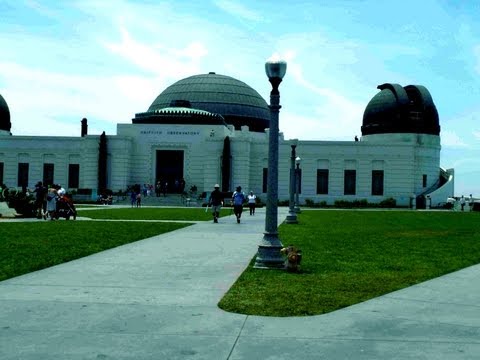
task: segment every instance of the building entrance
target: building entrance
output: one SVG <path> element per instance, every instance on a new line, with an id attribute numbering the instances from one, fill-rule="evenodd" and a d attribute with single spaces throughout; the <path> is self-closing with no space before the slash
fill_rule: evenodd
<path id="1" fill-rule="evenodd" d="M 181 150 L 156 150 L 156 183 L 160 180 L 162 188 L 166 186 L 166 191 L 169 193 L 179 193 L 183 191 L 182 186 L 182 181 L 184 177 L 184 152 Z"/>

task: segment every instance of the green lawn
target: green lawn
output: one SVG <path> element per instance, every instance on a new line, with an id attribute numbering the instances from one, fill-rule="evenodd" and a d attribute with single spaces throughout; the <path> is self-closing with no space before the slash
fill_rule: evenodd
<path id="1" fill-rule="evenodd" d="M 480 262 L 480 213 L 369 211 L 303 211 L 299 216 L 299 225 L 280 225 L 279 236 L 284 246 L 293 244 L 303 251 L 302 272 L 297 274 L 280 271 L 255 269 L 250 265 L 219 303 L 222 309 L 238 313 L 273 316 L 300 316 L 326 313 L 442 275 Z"/>
<path id="2" fill-rule="evenodd" d="M 248 267 L 218 305 L 228 311 L 248 314 L 278 316 L 295 316 L 321 314 L 347 306 L 457 270 L 480 262 L 480 213 L 388 211 L 304 211 L 299 216 L 299 225 L 280 225 L 279 236 L 284 245 L 294 245 L 303 250 L 302 273 L 296 274 L 273 270 L 259 270 Z M 176 223 L 160 223 L 84 221 L 37 221 L 39 222 L 0 223 L 0 280 L 40 269 L 189 225 Z M 98 219 L 146 219 L 211 220 L 211 214 L 200 208 L 134 208 L 118 209 L 106 208 L 98 210 L 79 210 L 79 216 L 86 216 Z M 229 215 L 229 209 L 223 209 L 223 215 Z"/>
<path id="3" fill-rule="evenodd" d="M 170 220 L 193 221 L 203 221 L 212 220 L 212 214 L 209 207 L 208 211 L 204 208 L 171 208 L 155 207 L 133 208 L 103 208 L 101 207 L 94 210 L 78 209 L 78 216 L 91 218 L 94 219 L 120 219 L 143 220 Z M 222 209 L 220 215 L 221 216 L 225 216 L 230 214 L 230 209 Z"/>
<path id="4" fill-rule="evenodd" d="M 16 276 L 62 263 L 125 244 L 175 230 L 190 225 L 185 223 L 158 223 L 71 221 L 42 221 L 36 222 L 22 222 L 16 223 L 0 222 L 0 281 Z"/>

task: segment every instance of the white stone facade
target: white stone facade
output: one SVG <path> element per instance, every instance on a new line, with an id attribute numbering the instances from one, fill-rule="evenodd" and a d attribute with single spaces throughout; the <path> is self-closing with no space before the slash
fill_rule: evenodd
<path id="1" fill-rule="evenodd" d="M 357 200 L 364 199 L 375 204 L 389 197 L 397 199 L 397 205 L 410 206 L 413 197 L 431 194 L 434 206 L 453 194 L 453 171 L 449 171 L 452 177 L 440 189 L 440 136 L 420 134 L 382 134 L 365 136 L 358 141 L 299 141 L 296 150 L 297 155 L 301 157 L 302 176 L 300 202 L 304 203 L 306 198 L 316 202 L 325 201 L 331 205 L 336 200 Z M 229 136 L 231 143 L 231 176 L 230 191 L 240 184 L 245 191 L 253 191 L 264 200 L 264 169 L 268 162 L 268 128 L 265 133 L 251 132 L 244 126 L 241 131 L 235 131 L 232 126 L 212 125 L 118 124 L 117 135 L 107 135 L 108 160 L 107 165 L 107 187 L 113 191 L 124 190 L 131 184 L 155 183 L 157 179 L 156 167 L 158 150 L 175 150 L 183 152 L 183 161 L 181 165 L 187 189 L 196 184 L 199 192 L 210 191 L 215 183 L 221 183 L 222 152 L 225 136 Z M 33 188 L 36 182 L 43 179 L 43 163 L 54 164 L 54 182 L 67 187 L 69 164 L 79 164 L 79 188 L 90 188 L 96 190 L 98 173 L 99 135 L 87 135 L 83 137 L 58 137 L 14 136 L 3 134 L 0 138 L 0 162 L 3 168 L 3 182 L 10 187 L 18 187 L 18 163 L 28 163 L 28 187 Z M 280 134 L 279 149 L 279 200 L 289 200 L 289 183 L 291 143 Z M 328 194 L 317 194 L 317 169 L 328 169 Z M 344 170 L 355 170 L 355 195 L 344 195 Z M 383 171 L 383 195 L 372 195 L 372 170 Z"/>

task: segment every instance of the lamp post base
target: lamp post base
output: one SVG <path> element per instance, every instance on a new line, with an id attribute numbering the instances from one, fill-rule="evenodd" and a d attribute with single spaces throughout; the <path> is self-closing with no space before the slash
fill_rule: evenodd
<path id="1" fill-rule="evenodd" d="M 263 236 L 262 242 L 258 247 L 257 257 L 253 268 L 264 269 L 285 269 L 285 261 L 280 251 L 283 246 L 278 238 L 278 233 L 264 233 L 264 238 Z"/>
<path id="2" fill-rule="evenodd" d="M 295 206 L 294 211 L 296 213 L 301 213 L 301 209 L 297 206 Z"/>
<path id="3" fill-rule="evenodd" d="M 290 224 L 298 224 L 298 221 L 296 213 L 295 213 L 292 209 L 286 217 L 285 223 Z"/>

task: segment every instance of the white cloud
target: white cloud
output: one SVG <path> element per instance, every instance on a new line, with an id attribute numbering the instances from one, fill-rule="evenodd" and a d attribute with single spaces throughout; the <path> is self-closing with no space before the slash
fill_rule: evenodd
<path id="1" fill-rule="evenodd" d="M 244 6 L 243 4 L 232 1 L 226 0 L 218 0 L 213 3 L 221 9 L 226 12 L 233 16 L 241 18 L 245 20 L 257 22 L 263 20 L 263 16 L 261 14 L 254 11 Z"/>
<path id="2" fill-rule="evenodd" d="M 480 140 L 480 131 L 473 131 L 473 133 L 474 137 L 478 140 Z"/>
<path id="3" fill-rule="evenodd" d="M 142 43 L 133 39 L 126 28 L 121 28 L 120 31 L 122 35 L 121 43 L 109 43 L 105 42 L 104 46 L 112 52 L 124 58 L 141 69 L 155 74 L 160 77 L 183 77 L 199 71 L 198 61 L 203 57 L 207 55 L 208 51 L 202 43 L 196 42 L 189 43 L 185 48 L 175 49 L 170 49 L 154 47 L 146 43 Z"/>
<path id="4" fill-rule="evenodd" d="M 295 61 L 290 61 L 288 71 L 288 75 L 294 79 L 297 84 L 308 90 L 309 94 L 310 107 L 305 111 L 312 115 L 301 117 L 291 114 L 295 121 L 294 127 L 287 127 L 285 133 L 295 133 L 295 137 L 307 139 L 328 140 L 349 140 L 359 133 L 364 108 L 365 104 L 353 101 L 332 89 L 324 87 L 320 87 L 307 80 L 303 75 L 302 68 Z M 301 127 L 299 122 L 303 124 Z"/>
<path id="5" fill-rule="evenodd" d="M 454 148 L 467 148 L 469 147 L 455 132 L 442 130 L 441 135 L 441 142 L 442 146 Z"/>
<path id="6" fill-rule="evenodd" d="M 34 69 L 11 63 L 0 63 L 0 67 L 4 72 L 2 76 L 7 90 L 4 95 L 10 107 L 13 134 L 18 135 L 34 134 L 39 135 L 58 135 L 79 136 L 79 120 L 85 116 L 90 120 L 100 121 L 100 124 L 90 123 L 89 128 L 108 127 L 107 133 L 113 133 L 117 123 L 129 123 L 136 112 L 146 111 L 149 105 L 153 101 L 159 82 L 156 78 L 136 76 L 116 76 L 108 77 L 69 75 Z"/>

